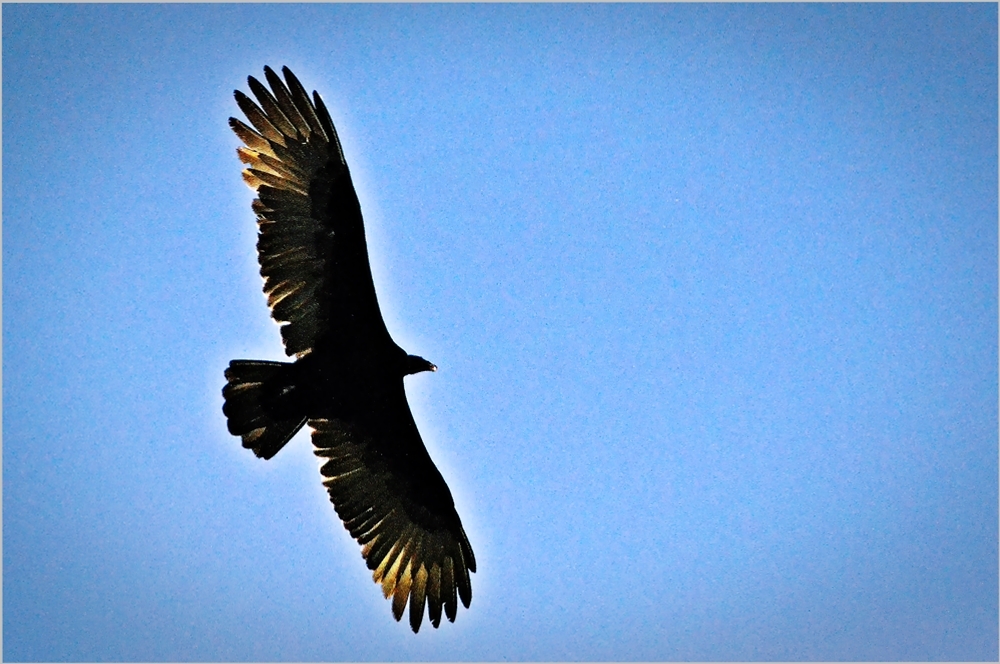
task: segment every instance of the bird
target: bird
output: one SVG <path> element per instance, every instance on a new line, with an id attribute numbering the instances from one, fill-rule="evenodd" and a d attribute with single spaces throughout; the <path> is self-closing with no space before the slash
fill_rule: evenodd
<path id="1" fill-rule="evenodd" d="M 408 601 L 410 628 L 418 633 L 426 606 L 429 622 L 437 629 L 443 613 L 454 623 L 458 598 L 467 609 L 472 597 L 470 574 L 476 572 L 476 560 L 447 484 L 424 445 L 406 399 L 403 377 L 438 368 L 422 357 L 407 353 L 391 339 L 380 310 L 370 267 L 362 213 L 342 147 L 329 113 L 317 91 L 310 97 L 289 67 L 282 67 L 283 79 L 267 66 L 263 71 L 269 88 L 250 75 L 248 85 L 257 102 L 236 89 L 234 98 L 250 125 L 231 117 L 228 124 L 243 143 L 236 154 L 247 167 L 241 175 L 257 195 L 251 206 L 258 224 L 257 255 L 271 316 L 279 325 L 285 353 L 295 361 L 232 360 L 224 372 L 223 409 L 229 431 L 260 458 L 272 459 L 302 427 L 308 425 L 323 480 L 336 513 L 361 548 L 362 557 L 391 605 L 393 617 L 400 622 Z"/>

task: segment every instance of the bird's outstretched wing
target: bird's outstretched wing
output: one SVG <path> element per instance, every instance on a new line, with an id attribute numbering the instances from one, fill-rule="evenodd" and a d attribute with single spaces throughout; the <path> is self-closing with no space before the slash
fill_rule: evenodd
<path id="1" fill-rule="evenodd" d="M 342 149 L 328 111 L 316 91 L 311 101 L 300 82 L 287 67 L 283 68 L 284 82 L 267 66 L 264 73 L 271 91 L 253 77 L 248 78 L 249 86 L 259 105 L 238 90 L 234 97 L 253 128 L 232 117 L 229 124 L 246 146 L 238 149 L 239 159 L 249 166 L 242 176 L 258 195 L 252 206 L 259 223 L 258 257 L 272 316 L 280 324 L 286 353 L 302 357 L 320 344 L 358 348 L 358 341 L 375 351 L 392 343 L 379 310 L 370 269 L 361 211 Z"/>
<path id="2" fill-rule="evenodd" d="M 457 596 L 467 608 L 472 600 L 469 573 L 476 570 L 474 555 L 458 516 L 448 487 L 426 452 L 403 396 L 402 406 L 408 417 L 349 424 L 336 420 L 315 419 L 309 420 L 316 455 L 327 459 L 321 470 L 332 502 L 346 528 L 362 547 L 362 553 L 376 583 L 380 583 L 386 598 L 392 597 L 392 614 L 399 621 L 409 600 L 409 624 L 414 632 L 418 631 L 426 604 L 431 624 L 438 628 L 443 608 L 448 619 L 453 622 L 457 612 Z"/>

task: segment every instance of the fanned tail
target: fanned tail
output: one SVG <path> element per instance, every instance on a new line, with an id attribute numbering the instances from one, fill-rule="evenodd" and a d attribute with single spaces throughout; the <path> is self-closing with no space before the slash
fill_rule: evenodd
<path id="1" fill-rule="evenodd" d="M 233 360 L 224 373 L 228 383 L 223 389 L 224 404 L 223 411 L 228 420 L 228 428 L 231 434 L 241 436 L 243 446 L 252 450 L 259 457 L 270 459 L 285 445 L 306 422 L 306 416 L 295 414 L 290 417 L 276 417 L 272 415 L 275 397 L 292 386 L 283 386 L 278 383 L 282 369 L 289 363 L 249 360 Z"/>

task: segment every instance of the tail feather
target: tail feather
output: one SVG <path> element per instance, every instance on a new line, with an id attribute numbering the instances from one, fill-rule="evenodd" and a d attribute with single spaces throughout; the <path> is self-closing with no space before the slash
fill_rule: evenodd
<path id="1" fill-rule="evenodd" d="M 305 415 L 279 419 L 269 415 L 266 405 L 271 392 L 275 389 L 273 384 L 279 373 L 288 363 L 245 360 L 233 360 L 224 373 L 228 383 L 223 389 L 224 404 L 223 411 L 227 417 L 230 434 L 241 436 L 243 447 L 253 450 L 258 457 L 270 459 L 285 445 L 306 422 Z"/>

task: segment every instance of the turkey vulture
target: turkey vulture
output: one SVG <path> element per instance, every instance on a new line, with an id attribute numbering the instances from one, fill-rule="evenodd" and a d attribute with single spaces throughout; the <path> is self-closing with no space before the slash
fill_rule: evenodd
<path id="1" fill-rule="evenodd" d="M 239 159 L 248 166 L 242 176 L 258 196 L 252 203 L 259 229 L 257 253 L 271 315 L 278 323 L 286 352 L 295 362 L 233 360 L 225 372 L 224 407 L 230 433 L 241 437 L 243 446 L 270 460 L 305 423 L 311 427 L 314 453 L 325 461 L 320 469 L 335 510 L 352 537 L 362 546 L 362 555 L 399 621 L 408 601 L 411 630 L 418 632 L 426 604 L 431 624 L 438 628 L 443 610 L 452 623 L 457 613 L 457 596 L 467 608 L 471 601 L 470 573 L 476 570 L 475 558 L 448 487 L 423 444 L 405 397 L 404 376 L 437 369 L 433 364 L 400 348 L 392 339 L 381 316 L 369 263 L 361 210 L 339 139 L 324 103 L 315 91 L 311 101 L 300 82 L 286 66 L 283 81 L 269 66 L 264 68 L 269 89 L 251 76 L 247 82 L 259 105 L 237 90 L 235 100 L 253 127 L 231 117 L 230 126 L 246 146 L 238 148 Z"/>

